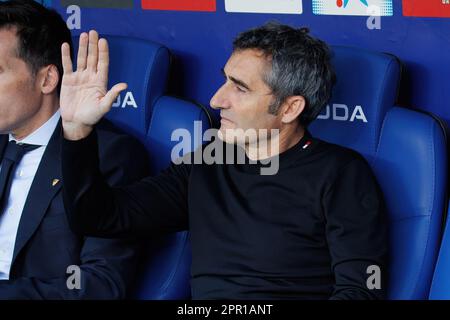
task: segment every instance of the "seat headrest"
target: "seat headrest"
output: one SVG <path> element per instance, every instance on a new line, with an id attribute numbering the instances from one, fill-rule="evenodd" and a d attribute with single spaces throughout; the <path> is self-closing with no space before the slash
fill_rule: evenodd
<path id="1" fill-rule="evenodd" d="M 368 158 L 372 158 L 376 150 L 384 117 L 389 109 L 393 107 L 396 101 L 400 77 L 400 64 L 397 58 L 389 54 L 379 53 L 357 48 L 337 46 L 332 47 L 333 55 L 332 62 L 336 73 L 337 81 L 334 87 L 331 100 L 319 116 L 310 126 L 310 130 L 314 136 L 330 142 L 346 146 L 358 151 Z"/>
<path id="2" fill-rule="evenodd" d="M 182 138 L 177 137 L 178 140 L 172 141 L 172 134 L 175 130 L 180 129 L 184 130 L 183 132 L 186 136 L 186 148 L 183 148 L 184 154 L 193 151 L 202 144 L 203 133 L 212 126 L 212 120 L 206 109 L 200 105 L 196 103 L 169 96 L 162 96 L 155 104 L 153 113 L 146 141 L 146 146 L 150 152 L 151 168 L 151 172 L 158 172 L 168 166 L 171 162 L 171 151 L 173 147 L 181 142 Z"/>

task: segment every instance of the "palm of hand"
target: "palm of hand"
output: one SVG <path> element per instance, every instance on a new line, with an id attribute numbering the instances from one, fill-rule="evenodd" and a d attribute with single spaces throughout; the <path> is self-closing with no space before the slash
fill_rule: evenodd
<path id="1" fill-rule="evenodd" d="M 88 35 L 84 33 L 80 35 L 80 41 L 77 59 L 77 70 L 73 72 L 69 46 L 66 42 L 62 47 L 62 60 L 64 69 L 60 97 L 60 102 L 61 116 L 64 122 L 76 126 L 93 126 L 109 111 L 113 103 L 121 91 L 128 86 L 124 83 L 117 84 L 109 91 L 107 91 L 109 60 L 109 54 L 108 45 L 105 39 L 98 39 L 98 33 L 92 30 Z"/>

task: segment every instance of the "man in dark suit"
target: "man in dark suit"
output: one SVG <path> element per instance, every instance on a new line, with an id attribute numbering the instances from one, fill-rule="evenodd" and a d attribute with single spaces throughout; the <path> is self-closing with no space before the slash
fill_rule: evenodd
<path id="1" fill-rule="evenodd" d="M 113 299 L 125 297 L 127 285 L 131 282 L 136 264 L 136 244 L 132 239 L 124 240 L 102 239 L 78 236 L 70 230 L 63 205 L 60 148 L 62 136 L 59 108 L 59 96 L 62 73 L 60 48 L 63 42 L 71 42 L 71 35 L 63 19 L 57 13 L 31 1 L 9 1 L 0 3 L 0 225 L 0 299 Z M 144 148 L 135 140 L 121 133 L 106 120 L 101 126 L 98 137 L 101 170 L 110 185 L 127 184 L 147 174 L 147 160 Z"/>

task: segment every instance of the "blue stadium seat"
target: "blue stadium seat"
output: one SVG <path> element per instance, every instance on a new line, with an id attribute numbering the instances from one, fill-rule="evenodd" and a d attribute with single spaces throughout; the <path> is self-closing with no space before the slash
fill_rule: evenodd
<path id="1" fill-rule="evenodd" d="M 134 298 L 151 300 L 168 299 L 189 299 L 191 295 L 190 285 L 191 250 L 188 232 L 179 232 L 174 234 L 150 239 L 144 247 L 145 255 L 138 278 L 138 283 L 134 294 Z M 212 119 L 207 110 L 200 105 L 173 97 L 165 96 L 159 98 L 155 105 L 147 137 L 147 145 L 150 152 L 151 167 L 152 173 L 156 174 L 170 165 L 171 159 L 171 150 L 180 141 L 172 141 L 172 133 L 177 129 L 184 129 L 192 136 L 191 145 L 192 149 L 185 149 L 186 152 L 192 151 L 202 144 L 201 138 L 204 132 L 212 126 Z"/>
<path id="2" fill-rule="evenodd" d="M 165 94 L 168 78 L 170 63 L 170 54 L 167 48 L 151 41 L 119 36 L 103 36 L 108 40 L 110 52 L 110 60 L 109 83 L 110 86 L 120 82 L 126 82 L 128 85 L 128 89 L 122 93 L 113 105 L 112 109 L 106 116 L 124 130 L 144 142 L 148 129 L 154 104 L 159 97 Z M 78 45 L 79 37 L 73 37 L 74 50 L 75 56 L 78 49 Z"/>
<path id="3" fill-rule="evenodd" d="M 194 149 L 201 145 L 203 132 L 212 127 L 212 119 L 208 110 L 199 104 L 174 97 L 166 96 L 162 96 L 156 103 L 147 136 L 146 143 L 150 153 L 151 171 L 154 175 L 169 166 L 171 159 L 171 150 L 179 141 L 172 141 L 172 132 L 176 129 L 185 129 L 191 134 L 191 145 Z"/>
<path id="4" fill-rule="evenodd" d="M 443 224 L 443 215 L 445 211 L 447 198 L 446 190 L 447 186 L 447 164 L 446 139 L 444 131 L 439 121 L 426 114 L 402 108 L 397 107 L 390 110 L 385 119 L 379 147 L 373 167 L 376 175 L 384 192 L 388 207 L 390 221 L 391 255 L 389 298 L 394 299 L 427 299 L 440 244 Z"/>
<path id="5" fill-rule="evenodd" d="M 333 60 L 337 74 L 337 82 L 330 104 L 320 117 L 309 127 L 312 133 L 321 139 L 352 148 L 365 156 L 374 171 L 385 197 L 389 219 L 390 253 L 388 284 L 388 299 L 427 299 L 439 247 L 443 214 L 446 202 L 447 157 L 445 133 L 439 121 L 429 115 L 395 106 L 400 75 L 400 65 L 397 59 L 391 55 L 367 51 L 360 49 L 335 46 Z"/>
<path id="6" fill-rule="evenodd" d="M 450 225 L 449 212 L 446 213 L 447 220 L 437 261 L 430 292 L 429 299 L 434 300 L 450 300 Z M 450 206 L 448 205 L 447 207 L 450 212 Z"/>
<path id="7" fill-rule="evenodd" d="M 172 148 L 178 141 L 171 141 L 171 134 L 176 129 L 184 128 L 191 134 L 193 139 L 197 137 L 194 133 L 201 136 L 203 132 L 211 127 L 212 119 L 207 110 L 200 105 L 174 97 L 164 96 L 169 73 L 170 55 L 168 49 L 150 41 L 117 36 L 104 36 L 108 40 L 110 51 L 110 65 L 109 80 L 110 86 L 119 82 L 128 82 L 127 92 L 123 93 L 107 116 L 111 120 L 127 132 L 139 138 L 148 148 L 150 154 L 152 174 L 156 174 L 170 164 Z M 141 269 L 138 273 L 135 288 L 129 297 L 141 299 L 190 299 L 190 273 L 191 255 L 188 231 L 170 235 L 146 240 L 143 246 L 144 255 Z M 73 37 L 74 53 L 78 50 L 79 37 Z M 192 142 L 193 149 L 199 145 L 199 138 Z M 200 125 L 195 125 L 194 121 L 199 121 Z"/>
<path id="8" fill-rule="evenodd" d="M 358 151 L 370 160 L 376 152 L 378 144 L 383 120 L 388 110 L 394 106 L 397 97 L 400 77 L 400 63 L 394 56 L 348 47 L 335 46 L 331 48 L 334 54 L 333 63 L 337 77 L 337 81 L 333 91 L 331 101 L 315 122 L 311 126 L 311 131 L 330 142 L 344 145 Z"/>

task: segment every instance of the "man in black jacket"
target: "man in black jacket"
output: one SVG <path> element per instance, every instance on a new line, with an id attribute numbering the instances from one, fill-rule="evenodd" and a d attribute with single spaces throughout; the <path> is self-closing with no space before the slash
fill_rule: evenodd
<path id="1" fill-rule="evenodd" d="M 117 236 L 190 230 L 192 247 L 192 297 L 198 299 L 370 299 L 384 298 L 385 262 L 387 251 L 386 227 L 382 195 L 367 163 L 357 152 L 313 138 L 306 129 L 329 99 L 334 78 L 327 46 L 321 41 L 310 36 L 305 28 L 297 29 L 279 24 L 271 23 L 240 34 L 234 42 L 234 51 L 223 69 L 224 83 L 211 100 L 211 106 L 220 110 L 221 124 L 217 140 L 174 163 L 158 176 L 146 178 L 131 186 L 119 188 L 108 188 L 98 168 L 96 124 L 109 109 L 116 96 L 127 87 L 122 83 L 107 91 L 108 50 L 106 41 L 94 31 L 81 35 L 78 68 L 73 72 L 67 43 L 62 47 L 63 63 L 65 69 L 61 99 L 64 136 L 63 147 L 63 174 L 66 184 L 64 199 L 71 225 L 79 233 L 100 236 Z M 372 270 L 378 270 L 379 282 L 372 283 L 369 276 Z"/>
<path id="2" fill-rule="evenodd" d="M 62 43 L 71 41 L 71 35 L 63 19 L 57 13 L 31 1 L 0 1 L 0 232 L 0 299 L 113 299 L 124 298 L 136 266 L 136 244 L 130 240 L 120 240 L 85 237 L 73 233 L 69 226 L 62 200 L 61 149 L 62 132 L 59 108 L 59 92 L 63 73 L 60 48 Z M 98 150 L 96 154 L 102 174 L 109 185 L 121 185 L 130 183 L 148 174 L 145 150 L 138 142 L 120 132 L 104 119 L 98 127 Z"/>

